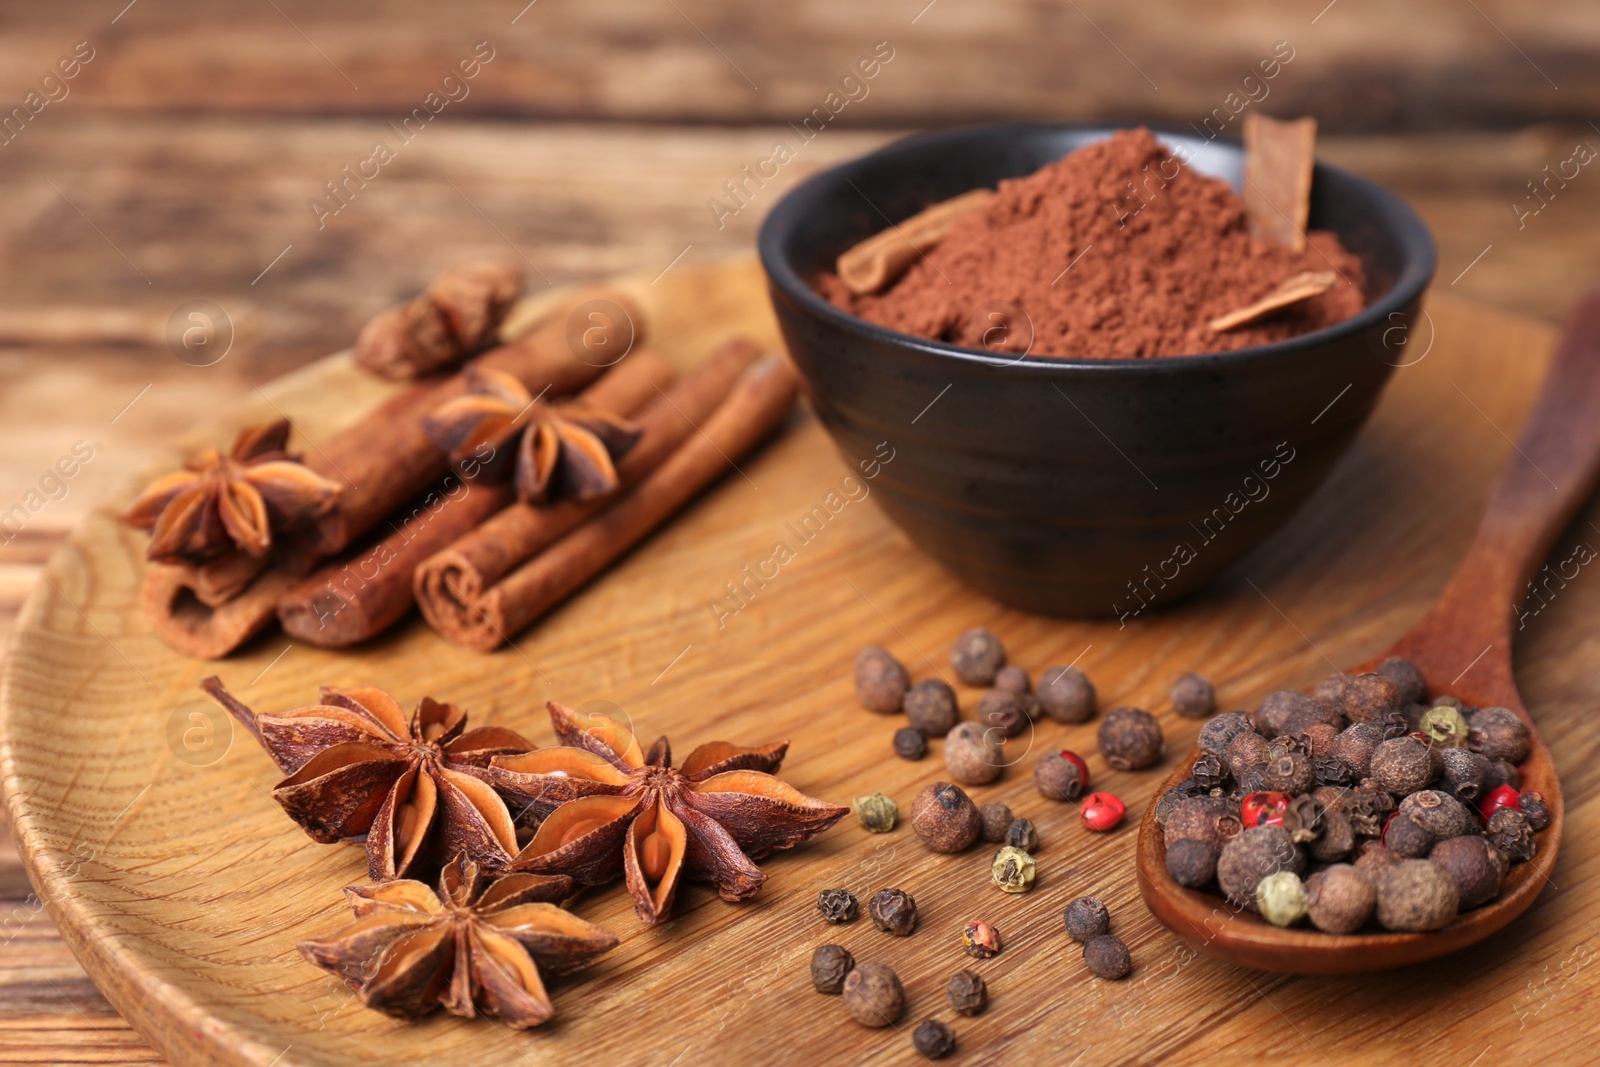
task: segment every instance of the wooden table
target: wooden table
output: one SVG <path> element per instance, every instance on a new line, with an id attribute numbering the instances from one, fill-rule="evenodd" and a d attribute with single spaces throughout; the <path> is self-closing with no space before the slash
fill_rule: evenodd
<path id="1" fill-rule="evenodd" d="M 9 543 L 0 534 L 0 630 L 4 629 L 64 531 L 144 464 L 158 446 L 205 409 L 235 402 L 273 374 L 346 344 L 364 317 L 416 287 L 443 265 L 473 256 L 520 256 L 535 283 L 671 267 L 748 249 L 760 217 L 804 173 L 882 142 L 885 132 L 828 131 L 719 230 L 705 204 L 743 164 L 763 157 L 785 126 L 727 129 L 454 121 L 428 133 L 319 231 L 306 202 L 346 164 L 361 159 L 374 135 L 373 121 L 276 117 L 163 119 L 62 113 L 0 172 L 0 245 L 9 268 L 0 321 L 0 512 L 22 498 L 78 439 L 95 444 L 95 459 Z M 1328 138 L 1323 155 L 1391 185 L 1416 205 L 1440 238 L 1439 289 L 1550 320 L 1600 272 L 1600 180 L 1585 174 L 1519 230 L 1511 205 L 1544 164 L 1564 158 L 1577 138 L 1600 144 L 1600 135 L 1580 127 L 1499 134 Z M 0 855 L 0 1062 L 158 1062 L 84 977 L 50 927 L 11 849 Z M 1527 1010 L 1507 1013 L 1505 1026 L 1573 1025 L 1595 1006 L 1593 982 L 1573 982 L 1600 942 L 1581 932 L 1569 952 L 1505 975 L 1506 994 Z M 162 339 L 172 309 L 198 297 L 224 306 L 239 329 L 235 349 L 217 365 L 199 369 L 175 359 Z M 1571 879 L 1593 868 L 1592 854 L 1572 844 Z M 1443 1017 L 1396 1023 L 1448 1027 Z"/>

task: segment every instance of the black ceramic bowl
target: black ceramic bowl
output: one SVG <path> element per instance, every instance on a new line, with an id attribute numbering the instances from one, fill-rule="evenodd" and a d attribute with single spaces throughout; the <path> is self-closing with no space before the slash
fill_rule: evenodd
<path id="1" fill-rule="evenodd" d="M 1089 361 L 1003 356 L 901 334 L 839 311 L 808 284 L 854 243 L 940 200 L 1034 170 L 1113 131 L 1052 123 L 1014 123 L 965 127 L 910 137 L 812 177 L 782 199 L 762 225 L 759 247 L 778 321 L 815 409 L 850 467 L 892 454 L 869 484 L 885 510 L 916 544 L 974 587 L 1008 605 L 1049 615 L 1130 617 L 1193 592 L 1279 527 L 1318 485 L 1368 417 L 1394 367 L 1407 362 L 1410 327 L 1435 266 L 1435 247 L 1426 226 L 1399 198 L 1366 179 L 1320 162 L 1315 168 L 1310 226 L 1334 231 L 1365 262 L 1367 307 L 1348 321 L 1291 340 L 1224 353 L 1138 360 Z M 1238 184 L 1243 156 L 1236 146 L 1158 130 L 1163 141 L 1192 155 L 1191 166 Z"/>

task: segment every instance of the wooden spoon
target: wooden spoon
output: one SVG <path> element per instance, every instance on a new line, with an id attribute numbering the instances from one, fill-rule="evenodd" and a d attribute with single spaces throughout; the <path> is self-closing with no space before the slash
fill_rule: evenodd
<path id="1" fill-rule="evenodd" d="M 1280 929 L 1214 895 L 1182 887 L 1166 872 L 1162 834 L 1151 802 L 1141 823 L 1137 855 L 1140 890 L 1152 914 L 1197 951 L 1250 968 L 1299 974 L 1345 974 L 1390 969 L 1445 955 L 1490 936 L 1525 911 L 1548 882 L 1557 858 L 1565 808 L 1550 754 L 1517 694 L 1511 663 L 1513 609 L 1555 539 L 1590 494 L 1600 471 L 1600 289 L 1586 295 L 1575 310 L 1522 435 L 1490 498 L 1484 518 L 1460 566 L 1429 614 L 1389 650 L 1350 672 L 1368 672 L 1389 655 L 1404 657 L 1420 667 L 1433 695 L 1451 694 L 1469 705 L 1512 708 L 1531 727 L 1531 752 L 1521 767 L 1523 788 L 1542 792 L 1550 809 L 1550 825 L 1537 836 L 1537 852 L 1530 862 L 1513 866 L 1499 896 L 1437 931 L 1414 934 L 1376 932 L 1332 936 L 1308 927 Z M 1196 754 L 1187 758 L 1154 795 L 1159 797 L 1188 776 Z"/>

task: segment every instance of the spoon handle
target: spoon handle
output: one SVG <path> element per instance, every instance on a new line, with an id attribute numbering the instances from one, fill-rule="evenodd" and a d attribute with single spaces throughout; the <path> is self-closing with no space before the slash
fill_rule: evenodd
<path id="1" fill-rule="evenodd" d="M 1393 650 L 1418 663 L 1426 675 L 1453 686 L 1471 671 L 1470 689 L 1508 706 L 1521 709 L 1512 676 L 1510 651 L 1513 635 L 1527 623 L 1523 608 L 1530 584 L 1556 537 L 1592 492 L 1600 469 L 1600 288 L 1585 294 L 1571 314 L 1541 392 L 1489 500 L 1479 528 L 1462 561 L 1434 608 Z M 1594 558 L 1593 548 L 1583 562 Z"/>

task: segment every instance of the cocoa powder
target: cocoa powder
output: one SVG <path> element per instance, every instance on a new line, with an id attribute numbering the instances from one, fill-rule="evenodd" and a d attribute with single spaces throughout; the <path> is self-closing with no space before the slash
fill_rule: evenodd
<path id="1" fill-rule="evenodd" d="M 883 293 L 856 296 L 832 273 L 817 279 L 819 292 L 841 309 L 900 332 L 993 351 L 1081 359 L 1144 358 L 1224 351 L 1280 340 L 1332 325 L 1357 313 L 1364 305 L 1362 263 L 1329 231 L 1311 231 L 1302 254 L 1248 235 L 1243 202 L 1226 182 L 1201 174 L 1169 152 L 1147 128 L 1117 132 L 1023 178 L 1002 181 L 994 199 L 956 220 L 947 237 Z M 1206 328 L 1209 320 L 1252 303 L 1300 271 L 1332 271 L 1341 277 L 1332 290 L 1248 326 L 1217 335 Z"/>

